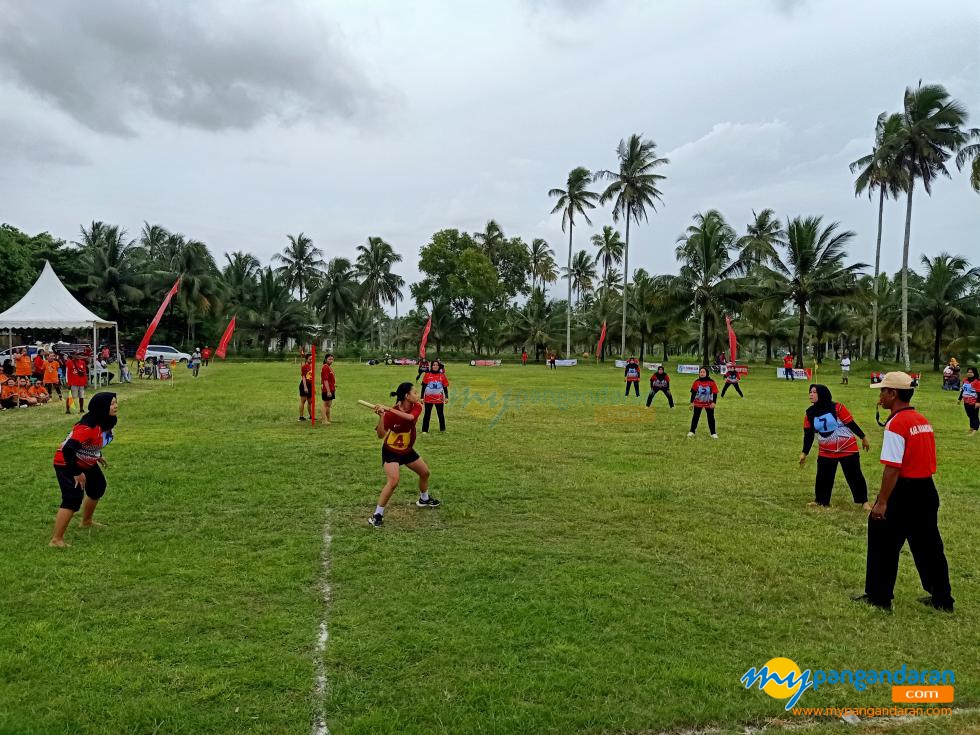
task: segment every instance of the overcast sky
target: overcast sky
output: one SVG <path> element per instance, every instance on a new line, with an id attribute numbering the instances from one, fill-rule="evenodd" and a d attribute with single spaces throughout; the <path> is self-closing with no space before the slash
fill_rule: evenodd
<path id="1" fill-rule="evenodd" d="M 904 88 L 920 80 L 943 83 L 968 108 L 973 125 L 980 126 L 980 2 L 953 0 L 936 12 L 920 0 L 781 0 L 674 2 L 591 0 L 518 0 L 491 2 L 340 2 L 289 0 L 211 2 L 104 0 L 0 0 L 0 219 L 32 233 L 43 231 L 74 241 L 80 225 L 97 219 L 122 225 L 135 237 L 145 220 L 205 241 L 223 264 L 223 253 L 244 249 L 266 262 L 286 245 L 286 234 L 307 233 L 330 257 L 347 256 L 370 235 L 385 237 L 405 259 L 402 275 L 415 281 L 418 248 L 439 228 L 477 230 L 494 217 L 508 236 L 545 237 L 564 261 L 567 243 L 546 191 L 563 185 L 571 167 L 615 168 L 615 146 L 622 137 L 641 132 L 668 158 L 663 207 L 632 234 L 631 263 L 654 272 L 676 272 L 674 244 L 696 211 L 717 207 L 741 232 L 755 210 L 772 206 L 781 217 L 815 213 L 857 232 L 852 259 L 873 262 L 876 206 L 866 198 L 855 199 L 848 162 L 870 151 L 876 115 L 900 109 Z M 980 262 L 980 199 L 961 173 L 914 201 L 912 258 L 947 250 Z M 883 269 L 900 267 L 904 202 L 886 206 Z M 592 215 L 596 228 L 612 222 L 608 208 Z M 576 229 L 576 249 L 588 246 L 589 228 Z"/>

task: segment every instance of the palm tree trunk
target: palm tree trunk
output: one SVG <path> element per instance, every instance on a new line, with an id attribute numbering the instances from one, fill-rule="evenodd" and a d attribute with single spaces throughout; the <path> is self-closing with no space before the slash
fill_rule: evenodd
<path id="1" fill-rule="evenodd" d="M 880 259 L 883 219 L 883 206 L 885 194 L 885 188 L 881 185 L 880 193 L 877 238 L 873 290 L 872 340 L 872 344 L 876 346 L 875 349 L 874 360 L 878 361 L 879 357 L 877 347 L 878 323 L 878 280 L 880 268 Z"/>
<path id="2" fill-rule="evenodd" d="M 628 265 L 629 245 L 631 208 L 627 205 L 626 230 L 625 235 L 624 258 L 624 272 L 623 276 L 624 280 L 623 303 L 622 324 L 621 347 L 622 356 L 625 360 L 626 354 L 625 346 L 626 340 L 627 299 L 628 285 Z"/>
<path id="3" fill-rule="evenodd" d="M 701 364 L 705 366 L 709 364 L 707 338 L 707 326 L 706 313 L 704 309 L 702 309 L 700 324 L 700 337 L 702 360 Z"/>
<path id="4" fill-rule="evenodd" d="M 770 364 L 772 357 L 772 338 L 767 336 L 765 339 L 766 351 L 765 364 Z"/>
<path id="5" fill-rule="evenodd" d="M 572 258 L 572 242 L 574 225 L 570 218 L 569 225 L 568 267 L 567 265 L 568 283 L 568 300 L 566 312 L 566 359 L 571 353 L 571 323 L 572 309 L 571 305 L 572 299 L 572 272 L 571 268 Z"/>
<path id="6" fill-rule="evenodd" d="M 942 335 L 944 331 L 942 321 L 936 324 L 936 330 L 934 343 L 933 364 L 933 370 L 938 371 L 940 367 L 940 354 Z"/>
<path id="7" fill-rule="evenodd" d="M 796 368 L 804 368 L 803 355 L 803 343 L 806 320 L 806 311 L 805 306 L 800 305 L 800 319 L 797 340 L 797 361 Z"/>
<path id="8" fill-rule="evenodd" d="M 663 362 L 667 362 L 669 357 L 668 352 L 668 344 L 666 340 L 662 341 L 663 353 Z"/>
<path id="9" fill-rule="evenodd" d="M 908 323 L 908 261 L 909 255 L 913 190 L 914 186 L 914 178 L 909 183 L 907 195 L 907 206 L 903 252 L 902 279 L 902 290 L 901 301 L 902 305 L 901 334 L 901 353 L 906 372 L 910 370 L 910 366 Z"/>

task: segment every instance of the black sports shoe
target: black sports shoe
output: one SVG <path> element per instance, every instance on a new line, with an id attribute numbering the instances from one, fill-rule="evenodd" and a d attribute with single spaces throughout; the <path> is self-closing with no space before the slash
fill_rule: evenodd
<path id="1" fill-rule="evenodd" d="M 924 605 L 939 610 L 949 612 L 953 612 L 953 603 L 951 602 L 944 604 L 939 604 L 935 602 L 932 596 L 918 597 L 919 602 Z"/>
<path id="2" fill-rule="evenodd" d="M 864 604 L 890 612 L 892 608 L 890 603 L 886 604 L 882 604 L 872 599 L 866 594 L 863 594 L 851 597 L 852 601 Z"/>
<path id="3" fill-rule="evenodd" d="M 439 500 L 431 496 L 430 496 L 428 500 L 423 500 L 420 496 L 416 503 L 417 507 L 426 507 L 431 508 L 438 507 L 442 504 Z"/>
<path id="4" fill-rule="evenodd" d="M 368 520 L 369 525 L 378 528 L 382 527 L 383 523 L 383 515 L 375 513 Z"/>
<path id="5" fill-rule="evenodd" d="M 298 419 L 298 421 L 305 421 L 307 420 L 305 416 L 299 416 Z"/>

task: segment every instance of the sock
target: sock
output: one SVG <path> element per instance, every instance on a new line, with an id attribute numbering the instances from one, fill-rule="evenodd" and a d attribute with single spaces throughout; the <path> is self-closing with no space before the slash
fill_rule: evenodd
<path id="1" fill-rule="evenodd" d="M 422 491 L 424 492 L 420 492 L 420 499 L 424 501 L 428 501 L 429 499 L 429 495 L 427 491 Z"/>
<path id="2" fill-rule="evenodd" d="M 380 506 L 376 506 L 375 515 L 382 515 L 383 517 L 384 511 L 384 507 Z"/>

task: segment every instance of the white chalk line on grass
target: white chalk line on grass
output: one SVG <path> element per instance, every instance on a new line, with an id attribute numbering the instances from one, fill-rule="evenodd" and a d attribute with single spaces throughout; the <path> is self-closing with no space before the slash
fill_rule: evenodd
<path id="1" fill-rule="evenodd" d="M 328 510 L 324 523 L 322 536 L 321 569 L 322 578 L 320 586 L 323 609 L 315 649 L 315 660 L 314 709 L 315 715 L 312 730 L 312 735 L 329 735 L 329 730 L 326 724 L 325 716 L 327 684 L 326 678 L 325 651 L 329 636 L 327 624 L 327 617 L 331 594 L 331 590 L 329 582 L 331 537 Z"/>

